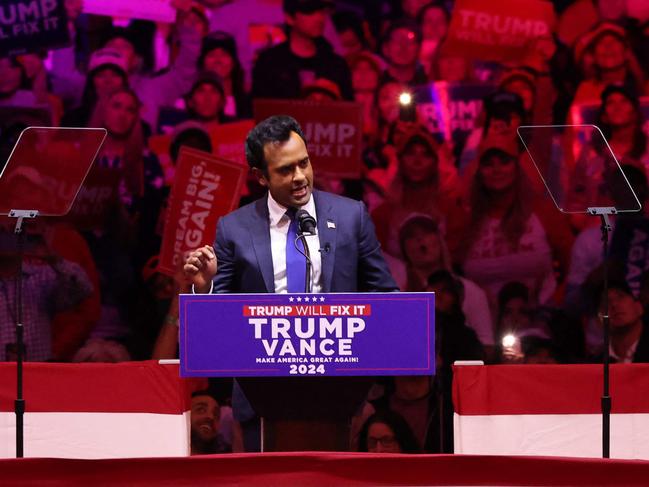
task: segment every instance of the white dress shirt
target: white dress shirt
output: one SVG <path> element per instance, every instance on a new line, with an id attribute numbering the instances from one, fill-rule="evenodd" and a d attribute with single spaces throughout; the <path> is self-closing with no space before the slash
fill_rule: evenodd
<path id="1" fill-rule="evenodd" d="M 271 249 L 273 268 L 275 293 L 287 293 L 286 261 L 286 244 L 288 231 L 290 224 L 290 219 L 286 214 L 287 208 L 277 202 L 269 192 L 267 201 L 269 214 Z M 322 272 L 319 235 L 315 235 L 306 237 L 312 263 L 311 274 L 312 292 L 316 293 L 321 292 L 322 288 L 321 276 Z M 312 194 L 307 204 L 297 209 L 304 209 L 317 220 L 316 210 L 313 196 Z"/>
<path id="2" fill-rule="evenodd" d="M 270 234 L 275 293 L 287 293 L 286 258 L 286 243 L 290 220 L 286 214 L 287 208 L 277 202 L 269 192 L 267 202 L 269 213 Z M 312 264 L 311 271 L 311 285 L 313 293 L 318 293 L 322 291 L 322 270 L 319 235 L 306 236 Z M 316 208 L 312 194 L 307 204 L 297 209 L 304 209 L 317 220 Z M 213 282 L 211 282 L 209 294 L 213 293 Z M 191 293 L 196 293 L 193 284 Z"/>

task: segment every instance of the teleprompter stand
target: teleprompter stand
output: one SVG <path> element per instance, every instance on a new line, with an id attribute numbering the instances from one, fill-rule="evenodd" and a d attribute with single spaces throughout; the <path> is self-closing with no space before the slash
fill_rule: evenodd
<path id="1" fill-rule="evenodd" d="M 24 457 L 24 420 L 25 410 L 23 363 L 27 358 L 24 336 L 25 326 L 30 324 L 24 322 L 23 289 L 23 271 L 26 241 L 25 237 L 27 222 L 39 216 L 63 216 L 69 211 L 84 180 L 106 136 L 106 129 L 28 127 L 21 134 L 0 174 L 0 214 L 15 218 L 16 254 L 18 261 L 18 274 L 16 280 L 15 322 L 17 391 L 14 404 L 16 419 L 16 458 Z"/>
<path id="2" fill-rule="evenodd" d="M 602 458 L 610 458 L 610 418 L 612 403 L 609 386 L 610 346 L 608 283 L 608 244 L 611 228 L 610 216 L 628 212 L 637 212 L 641 210 L 641 204 L 602 132 L 596 125 L 551 125 L 547 126 L 522 126 L 518 128 L 518 134 L 541 178 L 549 195 L 560 212 L 568 214 L 586 214 L 600 218 L 603 264 L 603 292 L 602 298 L 603 310 L 601 316 L 603 328 L 603 390 L 601 400 L 602 422 Z"/>

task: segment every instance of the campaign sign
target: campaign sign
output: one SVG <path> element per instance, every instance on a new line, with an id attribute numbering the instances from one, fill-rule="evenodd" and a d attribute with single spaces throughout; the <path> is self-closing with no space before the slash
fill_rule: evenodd
<path id="1" fill-rule="evenodd" d="M 231 211 L 236 207 L 245 177 L 245 168 L 237 163 L 221 159 L 210 154 L 186 147 L 182 147 L 180 153 L 166 217 L 158 270 L 173 276 L 178 269 L 184 253 L 214 242 L 218 219 Z"/>
<path id="2" fill-rule="evenodd" d="M 362 110 L 360 104 L 352 102 L 333 101 L 324 103 L 300 100 L 257 99 L 253 101 L 254 115 L 257 122 L 273 115 L 286 114 L 295 118 L 300 124 L 308 143 L 307 148 L 315 169 L 320 174 L 341 178 L 359 178 L 361 170 L 362 132 Z"/>
<path id="3" fill-rule="evenodd" d="M 135 1 L 131 0 L 84 0 L 83 5 L 83 11 L 88 14 L 103 15 L 112 17 L 132 19 L 140 19 L 166 23 L 173 23 L 176 18 L 176 9 L 171 6 L 171 0 L 139 0 Z"/>
<path id="4" fill-rule="evenodd" d="M 0 4 L 0 57 L 12 56 L 49 48 L 62 47 L 69 44 L 69 33 L 67 23 L 67 16 L 63 0 L 3 0 Z"/>
<path id="5" fill-rule="evenodd" d="M 617 218 L 611 241 L 610 257 L 618 262 L 624 263 L 624 270 L 625 278 L 634 296 L 639 297 L 646 270 L 649 269 L 649 219 L 639 215 L 624 215 Z"/>
<path id="6" fill-rule="evenodd" d="M 248 133 L 254 126 L 253 120 L 243 120 L 235 122 L 222 124 L 205 124 L 205 129 L 209 136 L 212 144 L 212 154 L 227 160 L 240 163 L 244 168 L 248 168 L 245 156 L 245 140 Z M 175 176 L 176 167 L 170 156 L 170 149 L 174 135 L 175 127 L 163 125 L 160 129 L 162 133 L 150 137 L 148 145 L 158 158 L 164 171 L 166 184 L 172 184 Z M 174 109 L 165 109 L 165 115 L 176 114 L 181 112 Z M 247 190 L 244 186 L 243 191 Z"/>
<path id="7" fill-rule="evenodd" d="M 476 127 L 478 118 L 481 114 L 483 109 L 483 99 L 495 90 L 493 85 L 485 84 L 452 83 L 441 81 L 417 88 L 415 94 L 417 104 L 418 118 L 434 136 L 447 142 L 462 146 L 468 136 Z"/>
<path id="8" fill-rule="evenodd" d="M 331 376 L 431 375 L 435 372 L 434 293 L 324 293 L 320 294 L 217 294 L 180 296 L 180 349 L 181 377 Z"/>
<path id="9" fill-rule="evenodd" d="M 500 0 L 496 2 L 486 2 L 482 0 L 456 0 L 447 37 L 442 48 L 444 54 L 459 56 L 465 58 L 499 61 L 519 61 L 524 54 L 531 39 L 552 36 L 555 18 L 552 3 L 542 0 Z"/>

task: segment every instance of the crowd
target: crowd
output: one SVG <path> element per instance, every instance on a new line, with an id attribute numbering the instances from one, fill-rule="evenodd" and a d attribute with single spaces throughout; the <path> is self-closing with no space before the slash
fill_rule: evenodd
<path id="1" fill-rule="evenodd" d="M 352 444 L 360 452 L 452 452 L 450 385 L 454 360 L 483 360 L 488 363 L 581 363 L 601 360 L 602 245 L 598 218 L 560 212 L 554 205 L 515 129 L 522 125 L 568 124 L 585 104 L 595 106 L 595 119 L 643 207 L 648 194 L 649 149 L 646 123 L 649 89 L 649 15 L 631 1 L 552 0 L 557 22 L 553 33 L 527 42 L 525 54 L 514 62 L 493 62 L 452 54 L 443 48 L 454 13 L 453 0 L 171 0 L 178 19 L 171 25 L 131 19 L 124 21 L 82 13 L 82 0 L 66 0 L 72 46 L 0 59 L 0 159 L 3 164 L 22 129 L 34 123 L 26 109 L 42 109 L 54 127 L 104 127 L 109 132 L 88 178 L 111 183 L 113 191 L 88 214 L 77 203 L 65 219 L 41 218 L 28 225 L 27 262 L 24 269 L 25 355 L 32 361 L 109 362 L 174 357 L 177 352 L 177 295 L 186 285 L 182 277 L 160 273 L 157 266 L 167 205 L 180 146 L 212 152 L 212 127 L 253 118 L 253 100 L 261 98 L 302 99 L 318 104 L 355 100 L 362 108 L 362 173 L 360 179 L 316 178 L 315 186 L 366 202 L 387 262 L 402 291 L 436 291 L 437 376 L 379 379 L 358 419 Z M 649 361 L 649 330 L 645 334 L 649 288 L 646 255 L 649 221 L 642 211 L 614 217 L 611 235 L 609 299 L 611 326 L 611 357 L 618 362 Z M 430 83 L 491 87 L 466 138 L 442 138 L 399 104 L 399 95 Z M 221 381 L 194 397 L 192 432 L 195 453 L 241 451 L 240 425 L 221 412 L 229 409 L 228 381 Z M 18 262 L 11 220 L 4 218 L 0 235 L 0 361 L 14 360 L 16 350 L 14 330 Z M 590 163 L 610 148 L 594 147 L 594 153 L 573 162 L 572 187 L 575 199 L 595 190 Z M 163 164 L 148 140 L 165 129 L 171 135 L 170 164 Z M 250 180 L 243 203 L 264 193 Z M 541 151 L 557 149 L 563 143 L 552 139 Z"/>

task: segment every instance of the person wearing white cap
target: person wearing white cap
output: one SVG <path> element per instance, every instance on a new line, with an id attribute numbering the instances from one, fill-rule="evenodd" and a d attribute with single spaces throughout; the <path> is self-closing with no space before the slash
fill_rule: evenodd
<path id="1" fill-rule="evenodd" d="M 128 86 L 127 61 L 120 51 L 110 48 L 104 48 L 96 51 L 92 54 L 88 67 L 88 71 L 80 105 L 74 109 L 67 112 L 62 119 L 62 126 L 86 126 L 98 101 L 104 98 L 117 90 Z"/>

